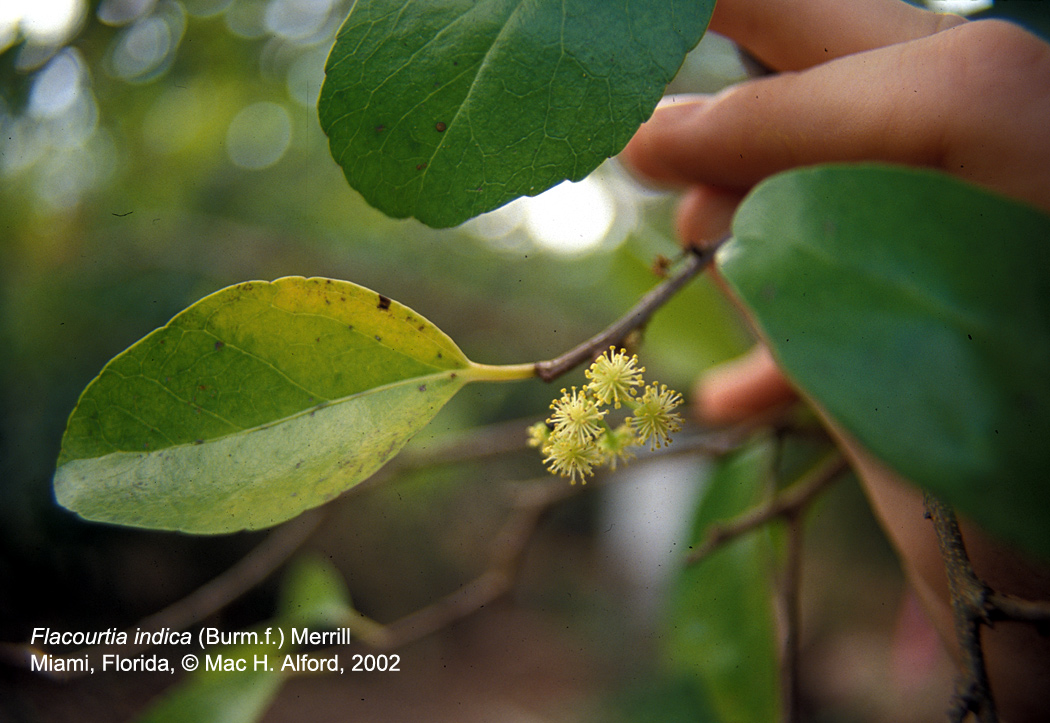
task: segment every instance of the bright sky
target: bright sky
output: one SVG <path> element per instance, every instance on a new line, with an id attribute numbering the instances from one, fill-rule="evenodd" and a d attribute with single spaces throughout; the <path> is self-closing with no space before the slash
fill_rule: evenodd
<path id="1" fill-rule="evenodd" d="M 84 0 L 3 0 L 0 4 L 0 51 L 16 39 L 16 31 L 19 27 L 32 43 L 44 45 L 61 44 L 74 32 L 84 16 L 86 8 Z"/>
<path id="2" fill-rule="evenodd" d="M 993 0 L 925 0 L 925 4 L 930 8 L 939 12 L 949 13 L 970 14 L 993 6 Z"/>
<path id="3" fill-rule="evenodd" d="M 547 250 L 573 255 L 585 253 L 594 249 L 605 241 L 612 227 L 619 209 L 617 189 L 595 174 L 575 183 L 566 181 L 535 197 L 522 197 L 502 207 L 467 222 L 466 228 L 474 235 L 499 245 L 512 238 L 515 232 L 524 231 L 536 244 Z"/>

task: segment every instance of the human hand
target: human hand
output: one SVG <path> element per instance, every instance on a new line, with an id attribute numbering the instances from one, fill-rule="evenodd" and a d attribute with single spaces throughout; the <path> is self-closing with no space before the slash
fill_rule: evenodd
<path id="1" fill-rule="evenodd" d="M 710 28 L 733 39 L 778 74 L 741 83 L 715 96 L 692 99 L 660 108 L 625 149 L 622 157 L 641 174 L 656 182 L 687 187 L 678 215 L 679 233 L 687 245 L 700 245 L 725 236 L 737 205 L 750 188 L 769 175 L 797 166 L 836 161 L 880 161 L 936 168 L 1050 211 L 1050 46 L 1016 26 L 996 21 L 967 22 L 961 18 L 934 14 L 895 0 L 719 0 Z M 863 480 L 873 506 L 901 555 L 906 571 L 946 640 L 953 640 L 944 565 L 919 495 L 828 421 Z M 1044 685 L 1050 677 L 1050 644 L 1028 626 L 1000 626 L 985 634 L 985 647 L 997 700 L 1006 720 L 1050 720 Z M 760 347 L 746 357 L 707 373 L 696 388 L 696 406 L 705 421 L 727 423 L 757 415 L 796 396 L 767 351 Z M 977 572 L 997 590 L 1050 600 L 1050 574 L 967 529 L 967 541 Z"/>
<path id="2" fill-rule="evenodd" d="M 848 3 L 826 0 L 750 2 L 746 0 L 720 0 L 710 27 L 733 38 L 775 70 L 794 71 L 741 83 L 716 96 L 697 98 L 659 109 L 625 149 L 622 157 L 640 173 L 657 182 L 689 186 L 679 212 L 679 235 L 692 246 L 724 236 L 737 204 L 750 188 L 765 177 L 793 167 L 823 162 L 873 160 L 934 167 L 1050 210 L 1050 50 L 1046 44 L 1017 27 L 997 20 L 968 23 L 959 17 L 934 14 L 895 0 L 866 0 Z M 743 362 L 712 371 L 698 390 L 697 403 L 708 421 L 728 422 L 750 414 L 761 401 L 780 402 L 793 394 L 768 355 L 760 350 Z"/>

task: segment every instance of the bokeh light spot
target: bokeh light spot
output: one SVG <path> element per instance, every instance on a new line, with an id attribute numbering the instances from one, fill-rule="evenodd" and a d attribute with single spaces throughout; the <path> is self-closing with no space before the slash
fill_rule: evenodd
<path id="1" fill-rule="evenodd" d="M 612 225 L 616 210 L 614 201 L 598 180 L 589 177 L 577 182 L 564 182 L 525 202 L 525 225 L 530 234 L 539 245 L 551 250 L 564 253 L 583 253 L 593 249 L 602 242 Z"/>
<path id="2" fill-rule="evenodd" d="M 111 49 L 109 60 L 111 72 L 117 77 L 130 81 L 147 81 L 165 71 L 173 59 L 185 27 L 185 17 L 182 7 L 166 2 L 159 12 L 138 20 L 123 30 Z"/>
<path id="3" fill-rule="evenodd" d="M 54 118 L 61 115 L 73 106 L 79 94 L 83 92 L 85 70 L 78 52 L 68 48 L 55 56 L 35 77 L 29 99 L 28 109 L 31 116 L 41 119 Z"/>
<path id="4" fill-rule="evenodd" d="M 248 106 L 239 112 L 232 121 L 227 131 L 227 152 L 232 162 L 239 167 L 251 170 L 260 170 L 273 165 L 281 158 L 289 146 L 291 138 L 291 120 L 288 112 L 283 105 L 267 101 L 261 101 Z"/>
<path id="5" fill-rule="evenodd" d="M 76 31 L 83 20 L 86 11 L 84 0 L 1 0 L 0 5 L 0 52 L 17 39 L 19 29 L 30 44 L 57 47 L 66 42 Z"/>

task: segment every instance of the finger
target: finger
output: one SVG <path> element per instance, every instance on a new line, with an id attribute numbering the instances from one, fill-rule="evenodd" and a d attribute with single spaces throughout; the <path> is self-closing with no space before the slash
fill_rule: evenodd
<path id="1" fill-rule="evenodd" d="M 777 368 L 769 352 L 762 346 L 758 346 L 744 356 L 714 368 L 705 373 L 694 391 L 694 402 L 698 418 L 703 422 L 716 425 L 732 424 L 754 418 L 773 411 L 797 399 L 795 392 Z"/>
<path id="2" fill-rule="evenodd" d="M 642 175 L 659 182 L 680 185 L 705 184 L 742 193 L 767 176 L 792 167 L 828 161 L 875 160 L 906 162 L 929 162 L 936 159 L 940 135 L 920 125 L 910 133 L 888 132 L 886 118 L 904 115 L 901 103 L 934 103 L 929 93 L 923 93 L 920 100 L 900 99 L 886 93 L 887 77 L 854 60 L 864 56 L 854 56 L 801 73 L 768 77 L 737 85 L 718 95 L 661 109 L 642 126 L 622 154 L 627 163 Z M 916 110 L 908 109 L 907 115 L 916 116 Z"/>
<path id="3" fill-rule="evenodd" d="M 936 14 L 897 0 L 857 0 L 848 4 L 835 0 L 770 0 L 762 2 L 747 0 L 720 0 L 712 17 L 710 28 L 735 40 L 774 70 L 782 71 L 803 69 L 837 58 L 931 35 L 967 21 L 959 16 Z M 685 96 L 667 100 L 647 124 L 643 125 L 639 135 L 656 131 L 676 118 L 695 118 L 721 97 Z M 642 140 L 633 141 L 625 151 L 625 157 L 645 175 L 656 181 L 680 184 L 688 180 L 677 174 L 662 173 L 665 169 L 650 165 L 639 147 Z M 774 96 L 782 83 L 774 83 L 766 89 Z M 802 97 L 803 110 L 813 111 Z M 822 76 L 812 80 L 810 85 L 824 81 Z M 850 88 L 860 85 L 850 82 Z"/>
<path id="4" fill-rule="evenodd" d="M 930 35 L 966 21 L 962 17 L 934 13 L 897 0 L 805 0 L 719 0 L 711 20 L 711 29 L 734 40 L 767 66 L 778 71 L 803 69 L 836 58 Z"/>
<path id="5" fill-rule="evenodd" d="M 736 85 L 721 94 L 661 108 L 643 125 L 624 151 L 624 158 L 640 173 L 660 182 L 685 185 L 699 183 L 737 191 L 746 190 L 765 177 L 791 167 L 829 161 L 876 160 L 929 164 L 938 158 L 943 137 L 937 111 L 947 94 L 940 68 L 902 72 L 915 92 L 902 94 L 900 76 L 887 70 L 903 66 L 903 45 L 851 56 L 802 72 L 767 77 Z"/>
<path id="6" fill-rule="evenodd" d="M 1042 137 L 1050 117 L 1050 47 L 1012 24 L 981 20 L 919 40 L 846 57 L 800 72 L 762 78 L 732 87 L 718 96 L 695 99 L 658 110 L 626 147 L 622 158 L 640 173 L 663 183 L 712 185 L 741 193 L 765 177 L 796 166 L 838 161 L 877 161 L 934 167 L 1044 206 L 1050 202 L 1050 192 L 1041 181 L 1050 162 L 1050 144 L 1030 144 L 1017 139 Z"/>

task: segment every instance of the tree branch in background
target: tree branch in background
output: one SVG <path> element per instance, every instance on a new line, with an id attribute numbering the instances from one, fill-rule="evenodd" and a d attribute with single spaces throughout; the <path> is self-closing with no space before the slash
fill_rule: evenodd
<path id="1" fill-rule="evenodd" d="M 390 650 L 400 648 L 465 618 L 510 592 L 516 580 L 523 554 L 543 516 L 555 503 L 581 492 L 583 486 L 570 486 L 559 480 L 518 484 L 512 493 L 513 510 L 498 532 L 489 553 L 489 564 L 484 571 L 454 591 L 430 604 L 387 625 L 377 624 L 371 633 L 362 637 L 361 642 L 370 648 L 378 650 Z M 315 655 L 325 655 L 323 650 Z"/>
<path id="2" fill-rule="evenodd" d="M 998 718 L 984 660 L 980 631 L 983 625 L 989 626 L 998 621 L 1010 621 L 1041 625 L 1050 624 L 1050 603 L 1028 600 L 995 591 L 976 575 L 968 556 L 956 516 L 951 508 L 932 495 L 926 494 L 924 498 L 927 517 L 932 520 L 946 569 L 956 636 L 962 655 L 961 668 L 948 717 L 952 723 L 962 723 L 971 712 L 979 723 L 994 723 Z"/>
<path id="3" fill-rule="evenodd" d="M 511 513 L 496 537 L 486 571 L 438 601 L 387 626 L 371 621 L 347 621 L 350 626 L 362 630 L 362 637 L 371 647 L 393 649 L 467 616 L 511 590 L 521 555 L 544 512 L 552 505 L 583 490 L 553 479 L 516 485 Z M 262 542 L 231 567 L 180 600 L 137 623 L 133 629 L 149 632 L 166 628 L 179 632 L 214 614 L 263 581 L 289 559 L 323 521 L 327 507 L 311 510 L 272 531 Z M 406 471 L 445 464 L 454 464 L 526 450 L 525 421 L 515 420 L 440 439 L 426 448 L 406 450 L 371 479 L 347 492 L 353 495 Z M 672 447 L 643 455 L 680 454 L 720 455 L 731 451 L 753 433 L 753 427 L 742 426 L 724 429 L 698 430 Z M 22 643 L 0 643 L 0 660 L 15 667 L 28 668 L 31 655 L 46 652 Z M 111 652 L 134 655 L 151 647 L 147 644 L 130 644 L 114 648 L 99 646 L 61 654 L 47 653 L 54 658 L 96 656 Z M 41 675 L 57 680 L 71 680 L 81 676 L 79 672 L 39 671 Z"/>
<path id="4" fill-rule="evenodd" d="M 285 562 L 309 537 L 319 526 L 325 516 L 325 507 L 311 509 L 276 529 L 260 544 L 234 565 L 186 597 L 141 621 L 137 627 L 146 632 L 167 628 L 181 630 L 191 626 L 220 610 L 263 581 Z"/>
<path id="5" fill-rule="evenodd" d="M 990 624 L 990 598 L 992 591 L 975 573 L 970 562 L 954 512 L 946 504 L 927 493 L 924 497 L 927 515 L 933 522 L 947 573 L 955 631 L 962 655 L 962 666 L 949 712 L 949 719 L 954 723 L 962 723 L 971 712 L 979 723 L 996 723 L 998 719 L 986 669 L 981 641 L 980 629 L 983 624 Z"/>
<path id="6" fill-rule="evenodd" d="M 712 525 L 708 529 L 702 541 L 685 559 L 687 565 L 699 563 L 727 543 L 776 519 L 787 519 L 797 514 L 817 495 L 847 470 L 848 466 L 840 452 L 836 451 L 825 457 L 798 481 L 775 495 L 767 502 L 749 510 L 730 520 Z"/>
<path id="7" fill-rule="evenodd" d="M 709 526 L 701 542 L 686 558 L 687 565 L 700 563 L 726 544 L 775 520 L 783 520 L 786 526 L 786 549 L 779 587 L 778 600 L 783 626 L 783 635 L 779 669 L 781 697 L 781 719 L 783 723 L 796 723 L 800 720 L 799 669 L 800 645 L 800 588 L 802 568 L 803 515 L 816 496 L 842 475 L 849 467 L 838 449 L 827 454 L 790 486 L 778 492 L 777 480 L 783 436 L 782 430 L 777 430 L 776 447 L 770 470 L 770 495 L 768 500 L 729 520 Z"/>
<path id="8" fill-rule="evenodd" d="M 136 624 L 134 631 L 155 632 L 165 628 L 175 631 L 181 631 L 214 614 L 263 581 L 285 562 L 317 528 L 325 516 L 324 507 L 310 510 L 274 530 L 258 545 L 232 566 L 188 595 Z M 133 655 L 152 647 L 149 643 L 130 643 L 119 646 L 94 646 L 63 654 L 47 653 L 51 658 L 82 658 L 87 655 L 93 658 L 109 652 Z M 0 647 L 0 658 L 18 667 L 29 668 L 32 655 L 41 655 L 45 652 L 27 644 L 3 643 Z M 72 671 L 42 670 L 40 674 L 56 680 L 70 680 L 87 675 L 88 671 Z M 136 639 L 130 628 L 127 632 L 129 641 Z"/>

